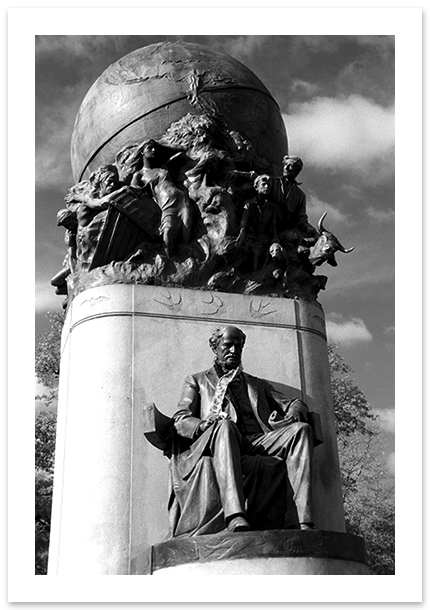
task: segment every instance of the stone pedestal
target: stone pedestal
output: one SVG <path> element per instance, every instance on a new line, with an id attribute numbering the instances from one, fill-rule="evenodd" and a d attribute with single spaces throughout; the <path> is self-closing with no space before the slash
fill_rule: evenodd
<path id="1" fill-rule="evenodd" d="M 132 562 L 132 575 L 152 575 L 157 577 L 223 575 L 368 575 L 364 540 L 359 537 L 343 533 L 312 531 L 273 530 L 241 533 L 224 533 L 191 538 L 175 539 L 153 546 Z"/>
<path id="2" fill-rule="evenodd" d="M 323 312 L 319 305 L 302 301 L 150 286 L 110 285 L 90 289 L 77 296 L 70 307 L 63 332 L 54 492 L 49 573 L 63 575 L 131 574 L 133 562 L 151 546 L 160 543 L 167 535 L 168 460 L 144 439 L 142 406 L 151 402 L 169 416 L 175 411 L 185 375 L 209 368 L 213 362 L 208 339 L 215 328 L 228 323 L 239 326 L 247 335 L 243 362 L 246 372 L 265 378 L 286 394 L 303 398 L 311 410 L 320 413 L 325 443 L 315 448 L 315 521 L 320 531 L 345 532 Z"/>

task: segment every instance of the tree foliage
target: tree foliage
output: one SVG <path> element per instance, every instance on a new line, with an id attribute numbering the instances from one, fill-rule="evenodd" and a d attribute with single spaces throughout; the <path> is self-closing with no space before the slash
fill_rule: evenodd
<path id="1" fill-rule="evenodd" d="M 394 574 L 395 561 L 394 478 L 389 474 L 377 416 L 375 416 L 363 393 L 356 385 L 351 375 L 353 371 L 337 351 L 338 344 L 330 344 L 329 351 L 332 390 L 336 423 L 342 485 L 347 532 L 364 537 L 366 543 L 370 572 L 377 575 Z"/>
<path id="2" fill-rule="evenodd" d="M 46 406 L 50 406 L 57 399 L 58 393 L 58 386 L 60 366 L 61 331 L 64 323 L 65 312 L 47 313 L 47 315 L 50 325 L 47 331 L 46 331 L 39 336 L 36 346 L 35 363 L 35 371 L 37 380 L 47 388 L 48 392 L 36 396 L 36 399 L 44 402 Z"/>
<path id="3" fill-rule="evenodd" d="M 56 430 L 56 415 L 53 411 L 41 410 L 36 413 L 35 426 L 35 461 L 36 469 L 45 471 L 49 473 L 53 473 Z"/>
<path id="4" fill-rule="evenodd" d="M 41 410 L 36 413 L 35 430 L 35 545 L 35 574 L 46 574 L 48 558 L 52 499 L 56 428 L 56 414 L 49 411 Z"/>
<path id="5" fill-rule="evenodd" d="M 341 470 L 343 485 L 345 516 L 348 532 L 364 537 L 367 549 L 370 570 L 372 574 L 394 574 L 395 562 L 395 534 L 394 481 L 387 471 L 385 463 L 385 454 L 378 429 L 370 436 L 355 434 L 353 442 L 344 448 L 340 454 Z"/>
<path id="6" fill-rule="evenodd" d="M 35 426 L 35 564 L 35 574 L 46 574 L 48 558 L 52 500 L 56 429 L 56 412 L 44 409 L 36 411 Z M 42 400 L 48 408 L 56 400 L 59 375 L 60 359 L 61 332 L 64 321 L 64 312 L 59 313 L 47 314 L 50 324 L 50 328 L 38 338 L 35 357 L 36 379 L 47 387 L 49 392 L 36 396 L 36 400 Z"/>
<path id="7" fill-rule="evenodd" d="M 328 345 L 328 352 L 331 376 L 331 386 L 333 399 L 336 429 L 337 437 L 344 443 L 348 442 L 349 435 L 357 432 L 363 434 L 373 434 L 369 423 L 376 419 L 372 412 L 364 394 L 358 387 L 351 376 L 353 372 L 350 366 L 345 363 L 342 355 L 336 351 L 340 345 L 336 343 L 332 343 Z"/>
<path id="8" fill-rule="evenodd" d="M 35 575 L 42 575 L 47 573 L 47 568 L 49 548 L 50 529 L 53 486 L 53 474 L 44 470 L 36 469 L 35 478 Z"/>

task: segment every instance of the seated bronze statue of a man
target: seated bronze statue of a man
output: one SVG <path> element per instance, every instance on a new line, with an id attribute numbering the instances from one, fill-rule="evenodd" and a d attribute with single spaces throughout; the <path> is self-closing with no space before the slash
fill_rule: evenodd
<path id="1" fill-rule="evenodd" d="M 273 509 L 273 502 L 278 504 L 277 528 L 288 527 L 313 528 L 312 499 L 312 477 L 313 433 L 308 421 L 308 408 L 300 399 L 287 399 L 266 381 L 243 372 L 241 362 L 242 352 L 245 342 L 245 333 L 233 326 L 227 326 L 216 330 L 208 342 L 216 356 L 214 366 L 208 370 L 187 377 L 179 408 L 173 417 L 175 441 L 171 463 L 172 491 L 170 509 L 175 501 L 173 536 L 212 533 L 225 529 L 232 532 L 254 529 L 273 529 L 267 525 L 267 517 Z M 293 505 L 295 517 L 292 521 L 288 515 L 288 505 Z M 279 520 L 279 505 L 282 512 L 282 524 Z M 275 487 L 282 490 L 276 497 Z"/>

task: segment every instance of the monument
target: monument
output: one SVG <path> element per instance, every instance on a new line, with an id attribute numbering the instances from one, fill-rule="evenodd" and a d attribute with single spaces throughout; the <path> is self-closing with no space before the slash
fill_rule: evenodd
<path id="1" fill-rule="evenodd" d="M 308 221 L 305 194 L 296 181 L 304 161 L 288 153 L 287 135 L 277 103 L 259 79 L 240 62 L 195 43 L 160 43 L 134 51 L 109 67 L 91 87 L 78 112 L 72 140 L 72 165 L 76 183 L 69 191 L 56 223 L 66 229 L 67 254 L 62 268 L 51 281 L 68 309 L 62 340 L 55 478 L 49 566 L 49 574 L 117 574 L 167 576 L 172 573 L 227 574 L 367 574 L 363 539 L 345 533 L 323 310 L 317 301 L 318 292 L 326 287 L 327 277 L 314 272 L 324 263 L 336 266 L 335 252 L 350 253 L 324 226 L 325 213 L 315 229 Z M 215 358 L 212 368 L 208 340 Z"/>

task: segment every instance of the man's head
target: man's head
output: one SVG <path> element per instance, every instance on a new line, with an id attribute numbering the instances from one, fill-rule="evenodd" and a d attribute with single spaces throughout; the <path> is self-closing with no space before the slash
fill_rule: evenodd
<path id="1" fill-rule="evenodd" d="M 112 165 L 106 165 L 99 168 L 92 173 L 89 179 L 93 195 L 97 196 L 101 198 L 113 192 L 118 188 L 119 182 L 118 170 L 116 166 Z"/>
<path id="2" fill-rule="evenodd" d="M 303 167 L 303 162 L 299 157 L 286 155 L 284 156 L 282 161 L 283 167 L 283 175 L 289 180 L 295 180 L 298 175 Z"/>
<path id="3" fill-rule="evenodd" d="M 242 350 L 247 336 L 238 328 L 233 326 L 225 326 L 216 330 L 209 339 L 209 343 L 212 350 L 215 353 L 217 362 L 224 368 L 229 370 L 237 368 L 241 363 Z"/>
<path id="4" fill-rule="evenodd" d="M 271 244 L 269 251 L 270 255 L 273 260 L 281 260 L 285 259 L 285 252 L 284 248 L 278 243 L 276 242 Z"/>
<path id="5" fill-rule="evenodd" d="M 60 210 L 57 214 L 57 226 L 61 226 L 68 230 L 73 231 L 77 229 L 77 220 L 76 213 L 69 209 L 65 208 Z"/>
<path id="6" fill-rule="evenodd" d="M 258 194 L 266 197 L 269 196 L 272 189 L 272 186 L 274 181 L 272 177 L 266 174 L 258 175 L 254 182 L 254 188 Z"/>

